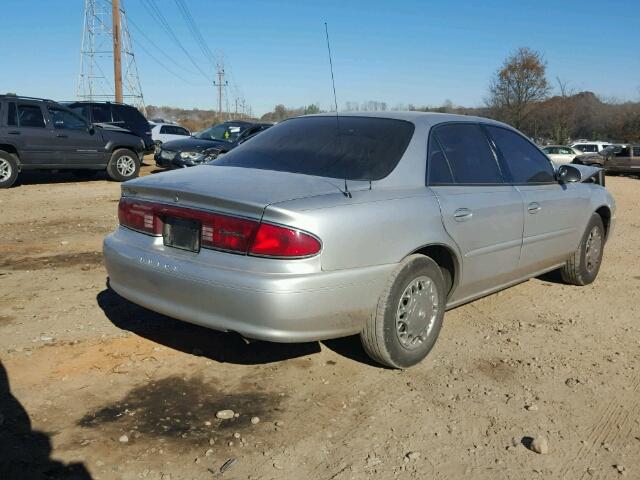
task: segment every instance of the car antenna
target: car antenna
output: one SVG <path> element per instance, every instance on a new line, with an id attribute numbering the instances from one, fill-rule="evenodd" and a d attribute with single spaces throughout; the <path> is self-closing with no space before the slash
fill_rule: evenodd
<path id="1" fill-rule="evenodd" d="M 330 44 L 327 22 L 324 22 L 325 28 L 326 39 L 327 43 L 329 60 L 333 92 L 335 108 L 336 116 L 337 133 L 338 147 L 340 140 L 340 129 L 338 108 L 334 77 Z M 348 189 L 347 179 L 345 176 L 344 181 L 344 191 L 341 192 L 348 198 L 352 198 L 352 194 Z"/>

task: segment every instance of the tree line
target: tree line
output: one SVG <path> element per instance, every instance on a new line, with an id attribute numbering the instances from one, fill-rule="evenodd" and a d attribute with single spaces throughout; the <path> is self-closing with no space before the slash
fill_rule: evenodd
<path id="1" fill-rule="evenodd" d="M 547 77 L 547 64 L 540 53 L 528 48 L 519 48 L 505 59 L 490 81 L 484 105 L 480 107 L 455 106 L 449 99 L 440 106 L 421 106 L 414 104 L 392 106 L 391 110 L 400 110 L 451 113 L 488 117 L 510 124 L 538 142 L 545 144 L 553 143 L 566 144 L 577 139 L 598 139 L 623 143 L 640 142 L 640 102 L 620 102 L 609 99 L 604 99 L 589 91 L 573 92 L 567 82 L 557 78 L 552 81 Z M 314 112 L 307 112 L 307 107 L 289 108 L 279 104 L 274 110 L 262 116 L 262 120 L 277 121 L 308 113 L 316 113 L 321 110 L 315 105 Z M 387 103 L 382 101 L 371 101 L 361 102 L 347 101 L 340 111 L 385 111 L 389 109 Z"/>

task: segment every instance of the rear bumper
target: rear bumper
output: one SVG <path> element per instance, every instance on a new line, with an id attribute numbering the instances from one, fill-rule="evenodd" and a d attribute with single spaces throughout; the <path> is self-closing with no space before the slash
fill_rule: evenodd
<path id="1" fill-rule="evenodd" d="M 361 331 L 364 322 L 375 310 L 380 293 L 395 264 L 328 272 L 300 273 L 268 273 L 235 269 L 229 262 L 229 256 L 238 257 L 238 265 L 245 264 L 251 258 L 204 250 L 198 254 L 179 251 L 156 244 L 150 247 L 153 238 L 121 228 L 104 239 L 104 256 L 111 287 L 124 298 L 157 312 L 185 321 L 222 331 L 235 331 L 248 338 L 279 342 L 307 342 L 350 335 Z M 215 266 L 218 255 L 225 255 L 225 267 Z"/>

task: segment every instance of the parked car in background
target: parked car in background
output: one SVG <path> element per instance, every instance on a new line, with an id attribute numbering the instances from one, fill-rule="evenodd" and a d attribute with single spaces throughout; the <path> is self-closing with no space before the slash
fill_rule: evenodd
<path id="1" fill-rule="evenodd" d="M 598 153 L 604 149 L 610 146 L 611 144 L 610 142 L 596 141 L 591 142 L 578 142 L 571 145 L 571 147 L 583 153 Z"/>
<path id="2" fill-rule="evenodd" d="M 150 123 L 152 136 L 155 144 L 158 147 L 164 143 L 173 140 L 183 139 L 192 135 L 186 128 L 178 125 L 165 123 Z"/>
<path id="3" fill-rule="evenodd" d="M 601 151 L 597 157 L 591 156 L 578 158 L 575 163 L 603 167 L 606 172 L 613 173 L 640 174 L 640 145 L 613 145 Z"/>
<path id="4" fill-rule="evenodd" d="M 153 140 L 149 123 L 139 110 L 133 106 L 121 103 L 107 102 L 83 101 L 75 101 L 73 102 L 63 102 L 63 104 L 86 119 L 89 123 L 98 124 L 109 124 L 121 127 L 129 130 L 139 136 L 144 141 L 145 147 L 145 153 L 152 153 L 155 149 L 155 144 Z"/>
<path id="5" fill-rule="evenodd" d="M 358 334 L 370 357 L 390 367 L 405 368 L 420 362 L 434 346 L 447 310 L 558 268 L 565 282 L 581 286 L 595 281 L 615 216 L 615 201 L 599 182 L 600 169 L 576 165 L 561 165 L 556 173 L 549 159 L 521 133 L 504 124 L 479 117 L 415 112 L 316 115 L 285 120 L 205 166 L 141 178 L 123 185 L 119 209 L 120 226 L 104 240 L 104 254 L 110 286 L 122 296 L 151 310 L 217 330 L 238 332 L 245 337 L 280 342 L 304 342 Z"/>
<path id="6" fill-rule="evenodd" d="M 551 160 L 556 167 L 563 164 L 572 163 L 575 158 L 580 156 L 584 153 L 579 150 L 575 149 L 571 147 L 559 145 L 550 145 L 542 148 L 542 150 Z"/>
<path id="7" fill-rule="evenodd" d="M 226 153 L 273 125 L 269 123 L 255 123 L 243 121 L 228 121 L 206 129 L 189 137 L 164 143 L 160 147 L 156 152 L 154 158 L 157 166 L 164 168 L 178 168 L 194 166 L 213 160 L 219 155 Z"/>
<path id="8" fill-rule="evenodd" d="M 138 174 L 142 155 L 145 147 L 142 139 L 128 130 L 109 125 L 91 125 L 83 118 L 64 106 L 50 100 L 12 95 L 0 95 L 0 188 L 10 187 L 16 180 L 20 172 L 31 170 L 68 170 L 81 175 L 91 174 L 104 169 L 113 180 L 123 181 L 135 178 Z"/>

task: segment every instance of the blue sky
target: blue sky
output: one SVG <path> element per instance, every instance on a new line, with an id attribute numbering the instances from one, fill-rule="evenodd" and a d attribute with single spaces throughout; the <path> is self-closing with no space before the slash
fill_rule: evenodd
<path id="1" fill-rule="evenodd" d="M 280 102 L 292 107 L 315 103 L 328 110 L 333 103 L 324 32 L 324 20 L 329 24 L 339 106 L 348 101 L 384 100 L 391 107 L 397 104 L 438 105 L 449 99 L 456 105 L 481 106 L 491 76 L 510 52 L 523 45 L 541 51 L 547 60 L 549 80 L 558 76 L 577 91 L 590 90 L 604 97 L 625 100 L 640 100 L 640 42 L 637 37 L 640 2 L 634 0 L 601 2 L 591 0 L 485 1 L 465 2 L 453 1 L 245 0 L 239 1 L 185 0 L 211 51 L 224 52 L 228 68 L 240 92 L 259 115 Z M 0 91 L 64 100 L 74 98 L 78 76 L 84 0 L 1 0 L 3 40 L 0 44 Z M 146 104 L 186 107 L 215 108 L 216 96 L 213 86 L 198 72 L 171 38 L 153 21 L 144 0 L 122 0 L 132 23 L 144 29 L 147 39 L 129 24 Z M 213 72 L 187 27 L 174 0 L 151 0 L 159 7 L 184 46 L 204 70 Z M 144 49 L 178 73 L 187 83 L 163 69 Z"/>

